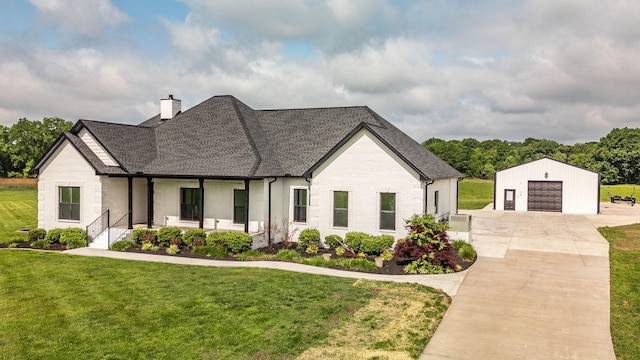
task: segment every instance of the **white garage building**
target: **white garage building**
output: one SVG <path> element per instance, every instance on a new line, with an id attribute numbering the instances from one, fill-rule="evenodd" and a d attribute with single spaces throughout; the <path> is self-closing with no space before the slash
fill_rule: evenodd
<path id="1" fill-rule="evenodd" d="M 537 160 L 500 171 L 495 174 L 494 193 L 494 210 L 501 210 L 560 212 L 574 214 L 599 214 L 600 175 L 592 171 L 547 158 Z"/>

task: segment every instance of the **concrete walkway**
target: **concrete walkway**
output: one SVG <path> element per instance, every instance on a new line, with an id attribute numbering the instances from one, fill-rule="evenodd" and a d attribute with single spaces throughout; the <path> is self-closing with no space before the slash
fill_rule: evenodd
<path id="1" fill-rule="evenodd" d="M 387 275 L 345 271 L 280 261 L 232 261 L 201 259 L 171 256 L 111 251 L 84 247 L 67 251 L 63 253 L 75 255 L 105 257 L 118 259 L 190 265 L 216 267 L 231 267 L 264 268 L 338 277 L 409 283 L 416 283 L 442 290 L 451 296 L 455 296 L 468 271 L 450 274 L 426 275 Z"/>
<path id="2" fill-rule="evenodd" d="M 420 359 L 615 359 L 610 333 L 609 269 L 608 244 L 597 231 L 597 227 L 619 225 L 640 222 L 640 206 L 631 207 L 625 204 L 602 203 L 601 208 L 602 214 L 590 216 L 532 212 L 507 212 L 487 210 L 464 212 L 472 214 L 473 243 L 480 257 L 470 269 L 436 333 Z"/>

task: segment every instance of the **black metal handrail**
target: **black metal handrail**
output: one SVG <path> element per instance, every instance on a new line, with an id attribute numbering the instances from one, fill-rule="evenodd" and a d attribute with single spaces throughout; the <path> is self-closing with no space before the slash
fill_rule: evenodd
<path id="1" fill-rule="evenodd" d="M 127 212 L 109 228 L 108 247 L 110 247 L 114 243 L 118 241 L 126 239 L 131 236 L 131 232 L 128 228 L 128 218 L 129 212 Z M 111 233 L 112 229 L 122 229 L 126 230 L 119 234 L 112 240 L 111 237 Z"/>
<path id="2" fill-rule="evenodd" d="M 106 210 L 96 219 L 90 224 L 87 227 L 86 225 L 87 241 L 89 244 L 91 242 L 106 229 L 109 227 L 109 210 Z"/>

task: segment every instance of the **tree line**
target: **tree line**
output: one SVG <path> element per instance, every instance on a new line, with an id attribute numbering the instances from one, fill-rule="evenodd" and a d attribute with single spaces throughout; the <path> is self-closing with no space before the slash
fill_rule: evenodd
<path id="1" fill-rule="evenodd" d="M 492 179 L 496 171 L 511 167 L 541 158 L 546 157 L 594 171 L 600 172 L 603 184 L 640 184 L 640 128 L 615 128 L 598 142 L 578 143 L 571 145 L 564 145 L 552 140 L 528 138 L 522 142 L 506 141 L 496 139 L 481 141 L 471 138 L 447 141 L 436 138 L 427 139 L 422 145 L 468 177 Z"/>
<path id="2" fill-rule="evenodd" d="M 46 117 L 41 121 L 37 120 L 33 121 L 23 118 L 11 126 L 0 125 L 0 177 L 27 177 L 32 176 L 30 172 L 35 163 L 44 153 L 60 134 L 71 129 L 73 123 L 57 117 Z"/>

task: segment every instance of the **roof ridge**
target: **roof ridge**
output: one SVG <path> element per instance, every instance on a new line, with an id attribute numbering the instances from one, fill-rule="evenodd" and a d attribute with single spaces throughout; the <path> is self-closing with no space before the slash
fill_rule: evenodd
<path id="1" fill-rule="evenodd" d="M 256 156 L 256 160 L 250 171 L 250 175 L 254 175 L 256 172 L 259 166 L 262 161 L 261 153 L 259 152 L 247 125 L 245 119 L 240 110 L 236 99 L 232 96 L 230 96 L 233 107 L 236 113 L 244 131 L 248 141 L 255 156 Z M 254 110 L 246 105 L 247 104 L 241 103 L 253 112 Z"/>

